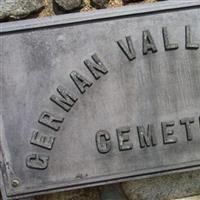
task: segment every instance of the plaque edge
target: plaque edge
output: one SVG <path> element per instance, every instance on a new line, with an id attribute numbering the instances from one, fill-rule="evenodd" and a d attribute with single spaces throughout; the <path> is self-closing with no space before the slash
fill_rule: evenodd
<path id="1" fill-rule="evenodd" d="M 105 10 L 101 11 L 95 11 L 96 15 L 94 12 L 74 14 L 64 15 L 61 16 L 47 17 L 40 20 L 31 19 L 25 20 L 18 22 L 11 22 L 3 24 L 0 28 L 0 33 L 6 33 L 18 31 L 23 31 L 31 29 L 43 28 L 48 27 L 59 25 L 64 25 L 78 23 L 82 23 L 87 21 L 102 20 L 109 19 L 117 17 L 119 18 L 125 16 L 141 14 L 147 14 L 159 11 L 167 11 L 177 9 L 191 8 L 195 8 L 196 6 L 200 6 L 200 0 L 194 1 L 193 0 L 180 5 L 177 5 L 181 3 L 173 2 L 166 2 L 166 7 L 162 8 L 164 2 L 155 3 L 152 5 L 161 4 L 155 9 L 151 8 L 154 6 L 146 5 L 138 5 L 139 8 L 133 9 L 133 6 L 129 6 L 132 8 L 123 8 L 108 9 L 109 11 Z M 21 194 L 14 194 L 10 195 L 6 191 L 6 186 L 4 183 L 0 190 L 4 192 L 2 195 L 4 200 L 11 200 L 17 198 L 21 198 L 30 197 L 34 195 L 45 194 L 52 193 L 58 191 L 67 191 L 82 188 L 98 186 L 105 184 L 110 184 L 114 182 L 122 182 L 130 180 L 134 180 L 153 177 L 162 175 L 171 174 L 190 171 L 200 169 L 200 161 L 196 161 L 199 163 L 194 166 L 184 166 L 180 168 L 175 168 L 168 170 L 155 171 L 151 173 L 149 172 L 145 174 L 141 173 L 140 175 L 135 175 L 124 177 L 125 178 L 120 177 L 116 179 L 118 180 L 112 179 L 102 181 L 98 181 L 90 182 L 86 184 L 74 184 L 77 186 L 67 186 L 57 187 L 42 190 L 38 192 L 34 191 Z M 117 13 L 121 13 L 120 15 L 114 14 L 118 9 Z M 103 16 L 107 12 L 108 16 Z M 13 28 L 12 24 L 17 24 Z M 25 25 L 30 24 L 30 27 Z M 57 19 L 52 20 L 55 17 Z M 3 176 L 2 173 L 0 177 Z M 0 178 L 0 182 L 2 179 Z M 146 10 L 144 9 L 149 8 Z M 84 19 L 81 18 L 84 17 Z"/>
<path id="2" fill-rule="evenodd" d="M 88 183 L 80 183 L 80 180 L 76 180 L 78 181 L 72 185 L 68 186 L 64 185 L 65 184 L 56 187 L 55 186 L 53 190 L 51 186 L 49 186 L 44 189 L 32 191 L 24 193 L 15 193 L 9 194 L 6 190 L 6 186 L 3 184 L 1 189 L 2 195 L 3 200 L 12 200 L 24 198 L 27 198 L 35 196 L 49 194 L 57 192 L 73 191 L 73 190 L 86 188 L 91 187 L 95 187 L 117 183 L 120 183 L 128 181 L 133 181 L 162 176 L 167 175 L 172 175 L 178 173 L 184 173 L 192 171 L 200 170 L 200 161 L 194 161 L 194 165 L 190 166 L 186 164 L 190 162 L 188 162 L 177 165 L 175 164 L 173 168 L 170 168 L 171 164 L 168 166 L 169 168 L 165 167 L 163 169 L 158 167 L 155 169 L 159 169 L 157 170 L 154 169 L 156 168 L 150 169 L 153 171 L 144 173 L 141 170 L 139 174 L 137 174 L 133 175 L 133 172 L 127 172 L 126 174 L 128 175 L 121 177 L 115 178 L 99 181 L 95 180 L 98 177 L 93 177 L 88 179 Z M 127 174 L 132 173 L 132 175 Z M 94 179 L 92 182 L 91 179 Z M 0 175 L 3 176 L 3 174 Z M 114 175 L 109 175 L 112 176 Z"/>
<path id="3" fill-rule="evenodd" d="M 93 21 L 98 20 L 105 20 L 107 19 L 123 17 L 133 15 L 143 14 L 147 14 L 162 11 L 166 11 L 178 9 L 191 8 L 200 6 L 200 1 L 198 0 L 191 0 L 186 2 L 183 0 L 176 1 L 172 1 L 168 0 L 170 1 L 143 4 L 139 4 L 135 5 L 125 6 L 118 8 L 109 8 L 105 9 L 86 12 L 78 13 L 66 14 L 54 16 L 39 18 L 33 19 L 29 19 L 18 21 L 1 23 L 0 30 L 0 34 L 10 33 L 13 32 L 20 31 L 24 31 L 32 29 L 36 29 L 55 26 L 62 25 L 67 25 L 80 23 Z"/>

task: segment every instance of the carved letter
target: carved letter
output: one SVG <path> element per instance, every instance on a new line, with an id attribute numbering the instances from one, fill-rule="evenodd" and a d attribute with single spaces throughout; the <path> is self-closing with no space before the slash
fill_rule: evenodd
<path id="1" fill-rule="evenodd" d="M 165 49 L 166 51 L 171 50 L 175 50 L 179 48 L 178 44 L 171 44 L 173 43 L 170 44 L 168 32 L 167 27 L 163 27 L 162 30 L 164 43 Z"/>
<path id="2" fill-rule="evenodd" d="M 27 155 L 26 161 L 26 165 L 28 168 L 42 170 L 46 169 L 48 166 L 49 157 L 45 155 L 37 154 L 33 154 L 28 156 Z"/>
<path id="3" fill-rule="evenodd" d="M 57 90 L 58 92 L 61 96 L 62 97 L 58 97 L 54 95 L 51 96 L 50 99 L 52 101 L 55 103 L 67 112 L 71 111 L 70 110 L 73 106 L 77 100 L 77 98 L 73 95 L 66 91 L 62 86 L 58 86 Z"/>
<path id="4" fill-rule="evenodd" d="M 94 62 L 92 62 L 89 60 L 88 59 L 84 61 L 84 63 L 89 70 L 91 72 L 95 79 L 99 79 L 101 77 L 100 74 L 100 73 L 105 75 L 108 71 L 107 69 L 101 61 L 97 55 L 98 54 L 94 54 L 93 56 L 92 54 L 92 60 L 93 58 Z"/>
<path id="5" fill-rule="evenodd" d="M 143 148 L 157 145 L 157 138 L 155 137 L 154 126 L 153 124 L 149 124 L 147 130 L 147 132 L 144 127 L 145 126 L 139 126 L 137 127 L 139 140 L 140 142 L 140 147 Z"/>
<path id="6" fill-rule="evenodd" d="M 143 31 L 143 53 L 144 55 L 148 54 L 149 51 L 152 51 L 152 53 L 156 53 L 157 52 L 157 48 L 149 30 L 145 30 L 147 31 Z"/>
<path id="7" fill-rule="evenodd" d="M 97 148 L 100 153 L 105 154 L 109 152 L 110 152 L 111 148 L 111 139 L 110 135 L 107 131 L 103 130 L 101 130 L 97 132 L 96 135 L 96 142 Z"/>
<path id="8" fill-rule="evenodd" d="M 128 143 L 129 141 L 129 137 L 128 133 L 130 132 L 130 127 L 123 127 L 119 128 L 116 130 L 117 134 L 119 149 L 121 151 L 131 150 L 133 147 L 134 146 L 130 143 Z"/>
<path id="9" fill-rule="evenodd" d="M 186 42 L 185 46 L 186 44 L 186 49 L 195 49 L 193 50 L 199 49 L 199 45 L 197 44 L 192 44 L 191 33 L 191 29 L 189 25 L 185 26 L 185 34 Z"/>
<path id="10" fill-rule="evenodd" d="M 51 150 L 53 146 L 55 139 L 55 137 L 46 135 L 37 131 L 34 131 L 32 135 L 32 137 L 30 143 L 34 145 L 36 145 L 43 148 Z"/>
<path id="11" fill-rule="evenodd" d="M 73 81 L 79 90 L 82 94 L 86 91 L 85 88 L 85 87 L 89 87 L 93 84 L 91 82 L 87 80 L 87 79 L 77 72 L 76 71 L 72 71 L 70 74 L 70 76 Z"/>
<path id="12" fill-rule="evenodd" d="M 194 123 L 195 119 L 193 117 L 191 118 L 185 118 L 180 120 L 180 124 L 183 125 L 185 125 L 186 132 L 187 138 L 188 141 L 192 141 L 193 138 L 191 128 L 191 124 Z"/>
<path id="13" fill-rule="evenodd" d="M 117 41 L 117 43 L 120 48 L 125 55 L 128 59 L 130 61 L 134 60 L 136 57 L 135 48 L 134 50 L 133 43 L 131 37 L 132 36 L 128 36 L 126 37 L 127 47 L 122 40 Z"/>
<path id="14" fill-rule="evenodd" d="M 58 131 L 60 129 L 60 125 L 58 125 L 64 121 L 64 118 L 58 117 L 55 116 L 48 112 L 44 111 L 41 115 L 38 121 L 40 123 L 56 131 Z"/>
<path id="15" fill-rule="evenodd" d="M 177 142 L 177 138 L 173 136 L 174 132 L 173 130 L 168 130 L 169 127 L 173 127 L 175 124 L 175 122 L 173 121 L 169 121 L 171 122 L 162 122 L 162 126 L 163 142 L 164 144 L 168 144 L 175 143 Z"/>

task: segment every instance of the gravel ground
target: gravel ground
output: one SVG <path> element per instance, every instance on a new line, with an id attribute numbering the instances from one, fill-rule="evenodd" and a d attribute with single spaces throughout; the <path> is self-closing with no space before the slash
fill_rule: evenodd
<path id="1" fill-rule="evenodd" d="M 55 15 L 55 12 L 54 12 L 52 0 L 44 0 L 45 4 L 45 8 L 39 15 L 39 17 L 50 16 Z M 110 8 L 111 7 L 119 7 L 124 6 L 122 0 L 110 0 L 108 7 Z M 90 5 L 90 0 L 84 0 L 85 5 L 81 10 L 82 12 L 94 10 L 96 9 L 94 8 Z M 130 3 L 125 6 L 138 3 L 152 3 L 158 1 L 156 0 L 132 0 L 133 3 Z"/>

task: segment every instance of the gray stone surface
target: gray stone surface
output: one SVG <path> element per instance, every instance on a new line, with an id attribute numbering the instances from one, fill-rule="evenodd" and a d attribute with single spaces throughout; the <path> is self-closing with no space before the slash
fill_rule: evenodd
<path id="1" fill-rule="evenodd" d="M 43 0 L 0 0 L 0 20 L 3 20 L 11 18 L 16 19 L 18 19 L 26 17 L 32 13 L 36 12 L 40 10 L 44 7 Z"/>
<path id="2" fill-rule="evenodd" d="M 96 8 L 98 9 L 105 8 L 107 7 L 110 0 L 91 0 L 91 5 Z"/>
<path id="3" fill-rule="evenodd" d="M 122 187 L 129 200 L 166 200 L 185 197 L 196 195 L 200 193 L 200 171 L 194 171 L 192 172 L 169 175 L 164 176 L 160 177 L 151 178 L 138 181 L 133 181 L 125 183 L 122 184 Z"/>
<path id="4" fill-rule="evenodd" d="M 67 11 L 71 11 L 72 10 L 81 8 L 83 5 L 83 0 L 55 0 L 56 3 L 65 10 Z"/>

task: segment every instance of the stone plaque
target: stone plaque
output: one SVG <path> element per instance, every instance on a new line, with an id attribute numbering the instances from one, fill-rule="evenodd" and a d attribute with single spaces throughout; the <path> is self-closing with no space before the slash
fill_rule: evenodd
<path id="1" fill-rule="evenodd" d="M 93 13 L 83 13 L 47 18 L 5 23 L 1 24 L 0 85 L 1 92 L 0 101 L 0 123 L 2 158 L 1 166 L 3 187 L 2 191 L 4 199 L 11 199 L 22 198 L 39 194 L 105 184 L 175 172 L 200 168 L 200 1 L 176 1 L 126 7 L 118 9 L 97 11 Z"/>

